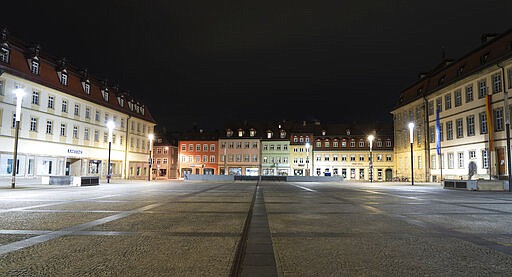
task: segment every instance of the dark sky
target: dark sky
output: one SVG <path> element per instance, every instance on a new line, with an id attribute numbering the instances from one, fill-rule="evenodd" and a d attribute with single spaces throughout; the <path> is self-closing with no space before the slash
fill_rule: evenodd
<path id="1" fill-rule="evenodd" d="M 480 36 L 484 33 L 500 33 L 512 28 L 512 0 L 418 1 L 370 0 L 347 1 L 279 0 L 267 1 L 163 0 L 129 1 L 31 1 L 15 0 L 2 3 L 0 25 L 7 27 L 12 35 L 28 42 L 41 43 L 42 50 L 58 57 L 66 57 L 70 63 L 80 68 L 88 68 L 90 73 L 116 83 L 147 105 L 160 126 L 172 130 L 188 129 L 195 123 L 205 129 L 222 128 L 226 122 L 233 120 L 248 120 L 317 119 L 323 122 L 391 122 L 390 112 L 396 103 L 400 91 L 413 83 L 420 72 L 428 71 L 441 61 L 443 47 L 447 57 L 457 58 L 480 45 Z"/>

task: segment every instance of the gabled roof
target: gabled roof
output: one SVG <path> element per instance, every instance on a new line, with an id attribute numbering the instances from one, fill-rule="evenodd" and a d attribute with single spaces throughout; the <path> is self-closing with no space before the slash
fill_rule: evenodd
<path id="1" fill-rule="evenodd" d="M 478 71 L 495 65 L 501 61 L 512 57 L 512 28 L 505 32 L 485 42 L 480 46 L 462 57 L 455 61 L 448 59 L 443 60 L 439 65 L 435 67 L 427 73 L 422 74 L 421 78 L 410 86 L 402 91 L 396 107 L 393 110 L 405 105 L 441 89 Z"/>
<path id="2" fill-rule="evenodd" d="M 85 100 L 156 124 L 147 106 L 141 101 L 133 97 L 126 91 L 121 91 L 117 85 L 113 85 L 105 78 L 100 78 L 88 73 L 87 69 L 80 69 L 72 65 L 64 58 L 57 58 L 48 53 L 42 51 L 40 46 L 36 44 L 30 44 L 19 39 L 9 36 L 5 28 L 2 31 L 2 47 L 8 47 L 10 52 L 10 58 L 9 63 L 0 62 L 0 70 L 19 77 Z M 27 58 L 32 58 L 37 56 L 40 64 L 40 75 L 32 74 L 27 62 Z M 61 84 L 58 75 L 64 69 L 68 76 L 68 85 Z M 90 93 L 86 94 L 82 86 L 87 80 L 90 85 Z M 109 93 L 108 101 L 104 100 L 102 96 L 102 90 L 106 89 Z M 119 104 L 117 97 L 124 98 L 124 103 L 123 107 Z"/>

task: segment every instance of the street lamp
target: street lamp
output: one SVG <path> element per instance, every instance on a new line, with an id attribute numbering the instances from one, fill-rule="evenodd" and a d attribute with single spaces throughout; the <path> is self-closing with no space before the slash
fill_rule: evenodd
<path id="1" fill-rule="evenodd" d="M 306 151 L 306 168 L 307 166 L 306 171 L 306 176 L 310 176 L 309 165 L 309 155 L 310 143 L 308 142 L 307 141 L 305 145 Z"/>
<path id="2" fill-rule="evenodd" d="M 108 135 L 108 145 L 109 149 L 108 154 L 107 173 L 107 183 L 110 183 L 111 173 L 111 152 L 112 138 L 112 134 L 113 130 L 115 127 L 115 123 L 111 120 L 109 120 L 106 124 L 107 127 L 109 132 Z"/>
<path id="3" fill-rule="evenodd" d="M 151 180 L 152 171 L 151 173 L 152 161 L 152 154 L 153 146 L 154 134 L 149 134 L 148 137 L 150 142 L 149 157 L 148 162 L 149 172 L 148 177 L 148 181 L 152 181 Z"/>
<path id="4" fill-rule="evenodd" d="M 369 176 L 370 182 L 373 182 L 373 168 L 372 151 L 372 146 L 374 138 L 374 136 L 373 135 L 369 135 L 367 139 L 368 139 L 369 143 L 369 153 L 370 151 L 369 158 Z"/>
<path id="5" fill-rule="evenodd" d="M 17 152 L 19 136 L 19 128 L 21 116 L 21 106 L 23 97 L 25 94 L 24 90 L 20 88 L 16 88 L 13 93 L 16 95 L 16 103 L 15 124 L 15 137 L 14 148 L 13 159 L 11 188 L 15 189 L 15 178 L 17 170 Z"/>
<path id="6" fill-rule="evenodd" d="M 410 122 L 408 125 L 409 129 L 410 139 L 410 143 L 411 161 L 411 185 L 414 185 L 414 176 L 413 161 L 414 157 L 413 156 L 413 143 L 414 141 L 413 136 L 413 132 L 414 126 L 415 126 L 413 122 Z"/>

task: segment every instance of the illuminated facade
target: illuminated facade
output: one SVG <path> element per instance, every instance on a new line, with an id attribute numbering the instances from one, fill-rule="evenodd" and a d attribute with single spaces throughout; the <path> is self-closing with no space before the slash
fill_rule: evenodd
<path id="1" fill-rule="evenodd" d="M 504 97 L 511 88 L 512 70 L 512 29 L 500 35 L 482 35 L 482 45 L 464 56 L 455 61 L 447 59 L 430 72 L 420 75 L 420 79 L 408 88 L 401 92 L 398 106 L 392 112 L 394 119 L 396 168 L 399 176 L 411 177 L 409 131 L 406 126 L 410 122 L 415 122 L 413 147 L 415 180 L 428 181 L 438 181 L 442 179 L 467 179 L 472 171 L 472 178 L 497 178 L 504 179 L 508 177 L 506 151 L 506 134 L 507 108 L 504 101 L 510 102 L 509 97 Z"/>
<path id="2" fill-rule="evenodd" d="M 262 175 L 271 176 L 287 176 L 291 174 L 290 163 L 290 144 L 289 135 L 286 130 L 280 128 L 276 130 L 267 129 L 265 133 L 265 138 L 261 138 L 261 161 Z"/>
<path id="3" fill-rule="evenodd" d="M 178 178 L 178 147 L 165 143 L 157 142 L 153 147 L 153 162 L 152 169 L 154 178 L 153 179 L 157 180 L 174 179 Z"/>
<path id="4" fill-rule="evenodd" d="M 260 155 L 261 140 L 258 136 L 256 129 L 252 128 L 245 129 L 239 128 L 235 131 L 228 129 L 226 130 L 225 137 L 219 138 L 219 156 L 221 157 L 219 164 L 221 174 L 236 175 L 242 175 L 255 176 L 260 175 L 261 170 Z"/>
<path id="5" fill-rule="evenodd" d="M 314 167 L 316 176 L 334 176 L 341 175 L 344 179 L 355 180 L 392 181 L 394 165 L 393 158 L 394 154 L 391 136 L 387 136 L 382 132 L 371 132 L 375 137 L 373 143 L 371 153 L 368 138 L 368 134 L 360 132 L 356 133 L 347 128 L 344 133 L 339 132 L 343 129 L 338 129 L 333 131 L 321 130 L 320 134 L 314 136 Z M 370 153 L 373 161 L 372 163 L 373 173 L 372 178 L 370 178 Z"/>
<path id="6" fill-rule="evenodd" d="M 14 89 L 21 88 L 26 92 L 22 102 L 18 156 L 18 166 L 17 175 L 23 177 L 33 177 L 54 175 L 95 176 L 105 177 L 107 172 L 108 144 L 108 130 L 105 124 L 111 119 L 115 124 L 112 137 L 112 147 L 111 158 L 113 178 L 137 178 L 147 172 L 148 150 L 149 141 L 147 135 L 153 132 L 155 123 L 146 106 L 104 81 L 92 76 L 85 70 L 79 70 L 69 65 L 65 59 L 56 60 L 41 52 L 39 45 L 28 46 L 24 43 L 9 37 L 6 28 L 1 32 L 0 43 L 0 176 L 12 175 L 13 163 L 14 125 L 16 97 L 13 93 Z"/>
<path id="7" fill-rule="evenodd" d="M 209 175 L 218 174 L 218 166 L 217 162 L 218 158 L 218 151 L 217 153 L 218 144 L 218 140 L 179 140 L 179 157 L 180 161 L 179 166 L 180 177 L 183 177 L 187 174 L 204 174 Z"/>
<path id="8" fill-rule="evenodd" d="M 291 175 L 296 176 L 313 176 L 313 167 L 314 163 L 312 153 L 313 149 L 312 145 L 313 137 L 313 133 L 297 131 L 293 131 L 290 136 L 290 155 Z M 308 149 L 305 145 L 309 144 L 310 148 Z"/>

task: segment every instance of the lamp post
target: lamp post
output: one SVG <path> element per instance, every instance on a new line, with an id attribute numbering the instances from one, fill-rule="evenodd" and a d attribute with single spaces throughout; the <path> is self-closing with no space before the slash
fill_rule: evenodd
<path id="1" fill-rule="evenodd" d="M 367 139 L 368 139 L 369 143 L 369 176 L 370 182 L 373 182 L 373 167 L 372 150 L 372 145 L 374 138 L 374 136 L 373 135 L 369 135 Z"/>
<path id="2" fill-rule="evenodd" d="M 151 181 L 151 179 L 152 171 L 151 173 L 152 167 L 152 162 L 153 162 L 152 158 L 153 142 L 154 138 L 154 134 L 149 134 L 148 136 L 150 143 L 149 155 L 148 164 L 149 172 L 148 177 L 148 181 Z"/>
<path id="3" fill-rule="evenodd" d="M 413 161 L 414 157 L 413 156 L 413 143 L 414 141 L 413 136 L 413 132 L 414 126 L 415 126 L 413 122 L 410 122 L 408 125 L 409 129 L 410 139 L 410 143 L 411 161 L 411 185 L 414 185 L 414 176 Z"/>
<path id="4" fill-rule="evenodd" d="M 11 188 L 15 189 L 15 178 L 17 170 L 17 152 L 19 136 L 19 128 L 21 116 L 21 106 L 23 97 L 25 94 L 24 90 L 20 88 L 18 88 L 14 90 L 14 94 L 16 95 L 16 103 L 15 124 L 15 137 L 14 146 L 12 172 Z"/>
<path id="5" fill-rule="evenodd" d="M 108 135 L 108 149 L 109 147 L 108 154 L 107 173 L 106 179 L 107 177 L 107 183 L 110 183 L 111 173 L 111 152 L 112 138 L 112 134 L 113 130 L 115 127 L 115 123 L 111 120 L 109 120 L 106 124 L 107 127 L 109 132 Z"/>
<path id="6" fill-rule="evenodd" d="M 307 141 L 305 145 L 306 151 L 306 176 L 310 176 L 309 165 L 309 155 L 310 143 L 308 142 Z"/>

